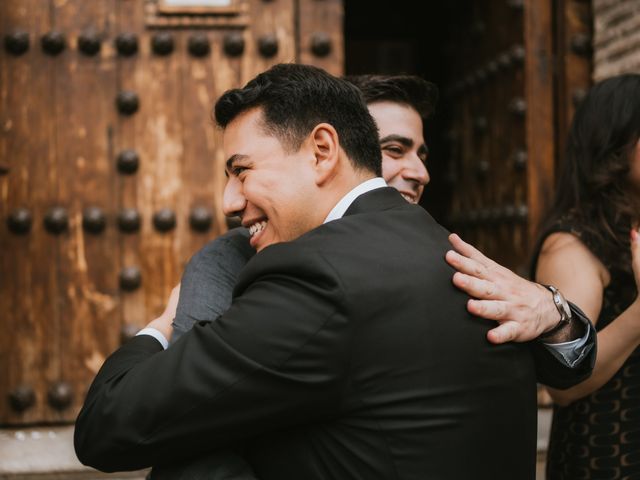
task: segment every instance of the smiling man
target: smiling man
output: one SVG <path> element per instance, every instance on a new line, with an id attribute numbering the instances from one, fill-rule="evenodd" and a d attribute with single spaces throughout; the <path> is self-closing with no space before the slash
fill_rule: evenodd
<path id="1" fill-rule="evenodd" d="M 346 178 L 335 185 L 328 183 L 323 175 L 334 175 L 333 165 L 320 163 L 314 165 L 323 148 L 336 148 L 328 141 L 338 135 L 332 125 L 325 123 L 318 124 L 312 132 L 317 155 L 310 155 L 309 148 L 302 148 L 297 139 L 282 143 L 276 129 L 270 133 L 262 109 L 254 108 L 238 114 L 233 120 L 233 127 L 225 130 L 224 141 L 224 152 L 234 152 L 226 162 L 227 184 L 224 191 L 223 204 L 224 213 L 228 216 L 239 216 L 244 227 L 248 229 L 250 236 L 250 246 L 259 252 L 267 246 L 277 243 L 290 241 L 323 223 L 334 201 L 334 195 L 318 195 L 320 187 L 329 186 L 338 189 L 360 183 L 378 171 L 373 169 L 361 171 L 353 178 Z M 232 121 L 226 119 L 223 107 L 218 104 L 216 114 L 217 121 L 225 126 Z M 263 130 L 272 134 L 255 135 Z M 253 138 L 247 143 L 246 138 Z"/>
<path id="2" fill-rule="evenodd" d="M 427 165 L 429 150 L 424 138 L 424 127 L 423 122 L 433 114 L 438 97 L 437 88 L 431 83 L 417 76 L 405 75 L 359 75 L 345 78 L 359 88 L 378 127 L 382 157 L 382 166 L 383 176 L 388 185 L 396 188 L 409 203 L 418 203 L 423 194 L 424 188 L 430 181 Z"/>
<path id="3" fill-rule="evenodd" d="M 380 133 L 380 144 L 383 157 L 383 176 L 386 180 L 388 185 L 396 188 L 409 203 L 417 203 L 421 197 L 425 186 L 430 179 L 426 166 L 428 149 L 422 137 L 422 120 L 416 111 L 411 107 L 391 102 L 380 102 L 369 105 L 369 111 L 375 119 Z"/>
<path id="4" fill-rule="evenodd" d="M 389 186 L 396 188 L 407 201 L 417 204 L 430 179 L 426 166 L 428 151 L 423 132 L 423 122 L 433 114 L 438 97 L 437 86 L 418 77 L 409 75 L 359 75 L 345 78 L 348 82 L 358 87 L 377 126 L 380 138 L 379 145 L 382 155 L 382 175 Z M 263 225 L 255 225 L 252 232 L 241 227 L 234 229 L 212 241 L 194 255 L 187 265 L 181 281 L 180 296 L 174 321 L 171 342 L 175 342 L 198 321 L 211 321 L 226 311 L 231 303 L 231 294 L 240 272 L 255 253 L 250 244 L 250 235 Z"/>
<path id="5" fill-rule="evenodd" d="M 447 234 L 422 208 L 410 204 L 381 178 L 381 161 L 375 125 L 355 87 L 316 68 L 298 65 L 277 65 L 242 87 L 228 92 L 216 103 L 216 120 L 223 129 L 229 179 L 224 195 L 224 212 L 241 216 L 243 224 L 252 230 L 251 244 L 259 251 L 240 275 L 231 308 L 214 322 L 199 323 L 166 351 L 159 339 L 171 335 L 171 310 L 149 324 L 153 335 L 140 334 L 107 359 L 91 387 L 76 426 L 75 447 L 82 462 L 107 471 L 134 469 L 192 458 L 225 447 L 240 447 L 260 479 L 383 479 L 464 478 L 533 479 L 535 472 L 535 377 L 531 351 L 523 344 L 488 345 L 485 337 L 491 324 L 466 314 L 466 297 L 451 284 L 452 271 L 443 260 L 448 245 Z"/>

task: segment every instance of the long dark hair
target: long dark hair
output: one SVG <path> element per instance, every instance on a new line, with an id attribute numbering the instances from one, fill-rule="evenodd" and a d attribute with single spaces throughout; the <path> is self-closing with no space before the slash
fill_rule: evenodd
<path id="1" fill-rule="evenodd" d="M 632 194 L 629 179 L 631 160 L 640 135 L 640 74 L 626 74 L 606 79 L 593 87 L 578 108 L 571 125 L 564 161 L 562 165 L 552 206 L 541 226 L 537 252 L 546 236 L 559 222 L 568 221 L 579 233 L 585 243 L 607 268 L 631 273 L 629 231 L 632 224 L 638 221 L 640 214 L 637 195 Z"/>

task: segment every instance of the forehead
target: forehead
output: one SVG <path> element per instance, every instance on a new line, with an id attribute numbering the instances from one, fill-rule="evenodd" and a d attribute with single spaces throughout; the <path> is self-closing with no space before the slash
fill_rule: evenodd
<path id="1" fill-rule="evenodd" d="M 222 137 L 222 149 L 224 152 L 225 159 L 229 160 L 232 157 L 241 158 L 245 160 L 256 161 L 266 157 L 279 156 L 283 155 L 284 149 L 279 139 L 271 133 L 267 132 L 263 122 L 262 110 L 259 108 L 254 108 L 241 113 L 228 124 L 224 130 Z"/>
<path id="2" fill-rule="evenodd" d="M 410 138 L 420 144 L 424 143 L 423 138 L 423 126 L 421 117 L 416 110 L 407 105 L 389 101 L 382 101 L 369 104 L 368 108 L 378 127 L 380 138 L 393 134 Z"/>
<path id="3" fill-rule="evenodd" d="M 266 133 L 262 120 L 262 111 L 258 108 L 254 108 L 241 113 L 228 124 L 224 130 L 223 135 L 223 149 L 227 157 L 234 155 L 249 155 L 264 148 L 272 148 L 280 145 L 279 140 L 271 134 Z"/>

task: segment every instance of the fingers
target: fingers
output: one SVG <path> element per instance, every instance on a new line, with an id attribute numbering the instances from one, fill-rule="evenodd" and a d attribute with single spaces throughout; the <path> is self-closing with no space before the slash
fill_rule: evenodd
<path id="1" fill-rule="evenodd" d="M 493 282 L 477 278 L 473 276 L 457 272 L 453 275 L 453 282 L 456 287 L 462 290 L 470 296 L 482 300 L 502 300 L 503 296 L 497 284 Z"/>
<path id="2" fill-rule="evenodd" d="M 477 316 L 492 320 L 501 321 L 507 316 L 507 310 L 508 306 L 505 302 L 497 301 L 489 301 L 469 300 L 467 307 L 469 312 Z M 498 344 L 509 342 L 515 340 L 521 327 L 516 321 L 509 320 L 505 321 L 495 328 L 491 329 L 487 334 L 487 338 L 491 343 Z"/>
<path id="3" fill-rule="evenodd" d="M 496 300 L 480 300 L 470 299 L 467 303 L 467 308 L 470 313 L 476 316 L 482 317 L 486 319 L 498 321 L 503 321 L 507 318 L 511 318 L 508 313 L 509 305 L 507 302 Z"/>
<path id="4" fill-rule="evenodd" d="M 454 268 L 460 272 L 480 278 L 486 278 L 488 271 L 487 267 L 481 263 L 475 260 L 462 255 L 455 251 L 451 250 L 446 253 L 445 258 L 448 263 Z"/>
<path id="5" fill-rule="evenodd" d="M 501 344 L 509 342 L 518 340 L 518 334 L 520 329 L 520 325 L 515 322 L 506 322 L 491 330 L 487 334 L 487 338 L 491 343 L 496 344 Z"/>
<path id="6" fill-rule="evenodd" d="M 498 322 L 499 326 L 489 331 L 487 337 L 490 342 L 498 344 L 513 341 L 520 342 L 524 342 L 532 340 L 538 337 L 539 333 L 537 322 L 535 318 L 522 313 L 517 307 L 510 303 L 497 300 L 469 300 L 467 306 L 468 311 L 473 315 Z"/>
<path id="7" fill-rule="evenodd" d="M 454 233 L 449 235 L 449 240 L 452 245 L 457 252 L 466 257 L 473 259 L 478 262 L 484 265 L 490 264 L 491 260 L 489 259 L 478 250 L 470 244 L 463 241 L 457 234 Z"/>
<path id="8" fill-rule="evenodd" d="M 548 294 L 542 287 L 522 278 L 486 257 L 472 246 L 461 240 L 457 234 L 451 234 L 449 239 L 455 250 L 448 251 L 445 256 L 447 263 L 457 270 L 453 277 L 453 284 L 474 299 L 468 301 L 467 308 L 472 315 L 495 321 L 501 324 L 489 332 L 487 337 L 492 343 L 519 342 L 532 340 L 538 336 L 540 331 L 539 298 L 542 293 Z M 640 284 L 640 235 L 637 235 L 638 241 L 636 246 L 637 250 L 634 254 L 634 270 L 638 284 Z"/>

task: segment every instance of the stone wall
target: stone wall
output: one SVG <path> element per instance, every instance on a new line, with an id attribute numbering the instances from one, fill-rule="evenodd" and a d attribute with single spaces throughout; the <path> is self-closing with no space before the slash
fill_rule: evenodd
<path id="1" fill-rule="evenodd" d="M 594 28 L 594 69 L 593 76 L 595 82 L 608 77 L 623 73 L 640 73 L 640 0 L 593 0 Z"/>

